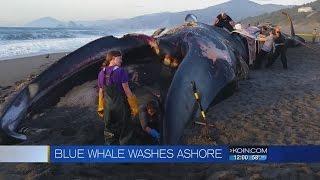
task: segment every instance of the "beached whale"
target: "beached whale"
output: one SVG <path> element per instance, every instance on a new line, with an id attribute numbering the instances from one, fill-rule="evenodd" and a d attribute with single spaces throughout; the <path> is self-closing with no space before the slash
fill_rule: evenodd
<path id="1" fill-rule="evenodd" d="M 1 128 L 8 136 L 18 139 L 24 140 L 27 138 L 24 134 L 20 134 L 16 132 L 18 126 L 27 116 L 39 111 L 44 108 L 54 104 L 67 92 L 74 86 L 95 78 L 107 51 L 111 49 L 117 49 L 122 51 L 124 55 L 124 65 L 137 64 L 154 63 L 162 69 L 165 63 L 169 71 L 163 75 L 155 76 L 155 81 L 161 76 L 166 77 L 167 85 L 161 84 L 160 90 L 164 97 L 164 117 L 163 136 L 162 141 L 167 144 L 173 144 L 178 142 L 185 125 L 197 113 L 197 107 L 190 84 L 193 80 L 197 85 L 198 91 L 201 93 L 203 106 L 206 109 L 222 89 L 237 81 L 237 75 L 241 65 L 240 60 L 246 59 L 246 54 L 244 45 L 240 38 L 235 38 L 228 33 L 218 28 L 199 23 L 194 23 L 176 28 L 158 38 L 154 38 L 143 35 L 127 35 L 121 38 L 116 38 L 111 36 L 102 38 L 92 42 L 62 58 L 34 79 L 22 89 L 5 104 L 5 108 L 1 114 Z"/>
<path id="2" fill-rule="evenodd" d="M 22 140 L 26 140 L 27 137 L 23 134 L 16 133 L 17 128 L 21 122 L 23 120 L 30 115 L 39 111 L 44 108 L 55 104 L 59 99 L 62 96 L 73 87 L 91 79 L 95 79 L 100 66 L 108 50 L 113 49 L 120 49 L 126 53 L 130 54 L 130 49 L 138 54 L 139 54 L 139 48 L 147 46 L 147 43 L 143 40 L 148 36 L 141 35 L 140 37 L 133 35 L 131 36 L 126 36 L 119 39 L 112 36 L 103 37 L 84 46 L 62 58 L 52 65 L 11 97 L 9 99 L 5 104 L 0 116 L 1 130 L 11 137 Z"/>
<path id="3" fill-rule="evenodd" d="M 248 45 L 245 38 L 240 34 L 227 32 L 220 28 L 214 27 L 202 23 L 192 22 L 172 29 L 161 35 L 154 37 L 144 35 L 132 34 L 126 35 L 121 38 L 116 38 L 112 36 L 104 37 L 94 41 L 86 45 L 64 57 L 44 71 L 8 100 L 5 105 L 0 115 L 1 130 L 10 137 L 22 140 L 26 140 L 26 136 L 17 132 L 17 128 L 22 121 L 32 114 L 40 111 L 44 108 L 54 104 L 73 87 L 89 80 L 95 79 L 107 52 L 112 49 L 120 50 L 123 54 L 124 66 L 131 65 L 139 65 L 151 64 L 154 69 L 150 82 L 158 83 L 158 87 L 163 99 L 163 122 L 161 143 L 166 144 L 177 144 L 187 123 L 199 113 L 199 108 L 194 98 L 191 83 L 194 81 L 201 96 L 201 103 L 204 110 L 208 109 L 211 104 L 225 92 L 231 92 L 236 88 L 236 84 L 238 80 L 246 78 L 248 74 Z"/>
<path id="4" fill-rule="evenodd" d="M 284 12 L 282 12 L 283 15 L 287 16 L 288 20 L 290 24 L 290 35 L 284 34 L 284 35 L 286 39 L 286 45 L 289 47 L 296 47 L 298 46 L 305 45 L 306 41 L 301 37 L 295 34 L 295 32 L 292 19 L 289 15 L 288 13 Z"/>

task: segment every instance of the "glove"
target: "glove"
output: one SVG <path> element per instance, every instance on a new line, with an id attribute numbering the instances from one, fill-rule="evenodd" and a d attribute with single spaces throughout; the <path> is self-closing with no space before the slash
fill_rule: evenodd
<path id="1" fill-rule="evenodd" d="M 136 96 L 132 95 L 134 96 L 131 96 L 127 98 L 129 106 L 130 106 L 132 116 L 137 116 L 139 112 L 139 108 L 138 103 Z"/>
<path id="2" fill-rule="evenodd" d="M 103 118 L 104 114 L 104 103 L 103 90 L 100 88 L 99 87 L 98 102 L 97 112 L 99 116 L 99 117 Z"/>
<path id="3" fill-rule="evenodd" d="M 160 134 L 157 130 L 153 129 L 151 129 L 150 134 L 151 136 L 157 140 L 161 139 L 160 138 Z"/>

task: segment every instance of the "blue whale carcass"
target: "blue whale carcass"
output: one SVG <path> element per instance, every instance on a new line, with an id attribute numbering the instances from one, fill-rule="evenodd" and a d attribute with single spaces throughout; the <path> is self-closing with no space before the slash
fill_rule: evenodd
<path id="1" fill-rule="evenodd" d="M 162 144 L 177 144 L 187 123 L 199 113 L 199 109 L 193 96 L 193 92 L 190 84 L 194 81 L 201 96 L 202 109 L 207 110 L 217 97 L 225 91 L 233 91 L 236 87 L 236 83 L 241 79 L 245 79 L 248 74 L 248 46 L 245 38 L 236 33 L 231 34 L 219 28 L 196 22 L 190 22 L 172 29 L 161 35 L 153 36 L 138 34 L 129 34 L 119 38 L 109 36 L 98 39 L 82 47 L 62 58 L 44 71 L 9 98 L 6 102 L 0 114 L 1 130 L 7 137 L 20 140 L 26 140 L 27 136 L 16 131 L 21 123 L 31 115 L 57 103 L 59 99 L 75 86 L 96 78 L 100 67 L 105 58 L 106 53 L 110 50 L 120 50 L 123 54 L 124 66 L 137 65 L 151 65 L 150 77 L 146 81 L 159 84 L 158 88 L 161 93 L 163 101 L 163 111 Z M 144 67 L 137 70 L 144 71 Z"/>

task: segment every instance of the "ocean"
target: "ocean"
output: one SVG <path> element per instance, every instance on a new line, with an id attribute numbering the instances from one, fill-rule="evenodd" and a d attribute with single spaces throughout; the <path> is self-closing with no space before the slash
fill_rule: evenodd
<path id="1" fill-rule="evenodd" d="M 116 32 L 118 31 L 111 32 L 105 31 L 102 29 L 81 29 L 59 28 L 38 28 L 16 27 L 0 27 L 0 60 L 13 59 L 13 58 L 30 56 L 51 53 L 66 52 L 70 52 L 75 50 L 88 43 L 101 37 L 108 35 L 113 35 L 117 37 L 120 37 L 125 34 L 130 33 L 143 33 L 148 35 L 152 34 L 153 30 L 144 30 L 128 32 Z"/>

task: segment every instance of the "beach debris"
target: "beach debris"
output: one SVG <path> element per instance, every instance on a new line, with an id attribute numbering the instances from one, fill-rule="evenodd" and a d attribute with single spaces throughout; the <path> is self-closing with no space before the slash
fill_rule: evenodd
<path id="1" fill-rule="evenodd" d="M 20 133 L 28 136 L 35 135 L 39 134 L 43 132 L 48 131 L 48 129 L 32 128 L 26 127 L 22 127 L 17 131 Z"/>

